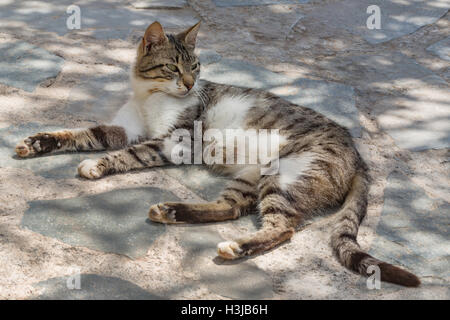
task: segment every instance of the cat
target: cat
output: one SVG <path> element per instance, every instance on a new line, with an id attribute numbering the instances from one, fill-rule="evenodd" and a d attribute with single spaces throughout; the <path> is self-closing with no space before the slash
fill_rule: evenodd
<path id="1" fill-rule="evenodd" d="M 24 158 L 55 152 L 70 151 L 114 150 L 96 160 L 90 159 L 82 161 L 78 167 L 79 176 L 89 179 L 97 179 L 109 174 L 172 164 L 172 150 L 178 142 L 170 138 L 175 130 L 183 129 L 192 134 L 195 121 L 201 121 L 202 129 L 279 129 L 279 172 L 274 175 L 261 175 L 261 164 L 249 165 L 214 164 L 209 166 L 231 176 L 231 181 L 216 200 L 208 203 L 186 203 L 170 202 L 153 205 L 149 210 L 149 219 L 161 223 L 204 223 L 230 220 L 257 211 L 261 219 L 261 228 L 255 233 L 230 241 L 220 242 L 217 247 L 218 255 L 225 259 L 234 259 L 262 253 L 277 246 L 290 239 L 299 225 L 307 219 L 323 212 L 329 207 L 341 206 L 331 236 L 331 246 L 336 257 L 344 266 L 357 273 L 367 276 L 367 268 L 372 265 L 380 267 L 382 281 L 413 287 L 420 286 L 420 278 L 405 270 L 379 260 L 361 250 L 356 240 L 359 226 L 366 213 L 369 181 L 368 169 L 355 147 L 348 130 L 315 111 L 292 103 L 265 91 L 221 84 L 200 80 L 200 62 L 194 51 L 200 22 L 185 31 L 175 35 L 166 34 L 159 22 L 153 22 L 146 30 L 138 46 L 135 61 L 131 67 L 130 81 L 133 93 L 128 102 L 119 110 L 112 123 L 84 129 L 66 130 L 56 132 L 38 133 L 23 140 L 15 148 L 17 155 Z M 219 144 L 219 149 L 227 147 Z"/>

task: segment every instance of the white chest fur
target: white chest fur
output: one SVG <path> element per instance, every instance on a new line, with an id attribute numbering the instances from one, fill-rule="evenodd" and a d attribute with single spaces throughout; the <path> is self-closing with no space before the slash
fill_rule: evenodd
<path id="1" fill-rule="evenodd" d="M 121 108 L 115 116 L 111 123 L 113 125 L 119 126 L 125 129 L 128 139 L 128 143 L 134 143 L 138 142 L 140 138 L 145 138 L 146 134 L 145 124 L 142 117 L 139 113 L 139 106 L 140 102 L 133 98 L 132 98 L 123 106 Z"/>
<path id="2" fill-rule="evenodd" d="M 143 99 L 135 97 L 129 100 L 118 112 L 111 124 L 120 126 L 124 128 L 128 137 L 129 143 L 133 143 L 137 142 L 139 138 L 149 139 L 159 137 L 167 133 L 176 123 L 181 113 L 190 107 L 198 104 L 198 98 L 194 95 L 184 98 L 178 98 L 167 95 L 163 93 L 155 93 Z"/>
<path id="3" fill-rule="evenodd" d="M 152 138 L 160 137 L 166 133 L 175 125 L 180 115 L 188 108 L 197 104 L 199 99 L 195 96 L 191 95 L 185 98 L 176 98 L 163 93 L 154 93 L 145 100 L 140 107 L 140 112 L 143 118 L 147 135 Z"/>

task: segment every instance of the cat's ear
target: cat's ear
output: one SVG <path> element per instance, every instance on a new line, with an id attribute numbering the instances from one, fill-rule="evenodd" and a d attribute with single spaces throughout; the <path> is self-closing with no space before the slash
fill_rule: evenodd
<path id="1" fill-rule="evenodd" d="M 159 45 L 164 43 L 168 40 L 160 23 L 156 21 L 151 24 L 146 30 L 144 35 L 143 40 L 144 49 L 147 50 L 151 47 L 155 45 Z"/>
<path id="2" fill-rule="evenodd" d="M 200 27 L 201 22 L 200 21 L 185 31 L 179 34 L 178 35 L 177 37 L 183 41 L 190 47 L 195 47 L 197 35 Z"/>

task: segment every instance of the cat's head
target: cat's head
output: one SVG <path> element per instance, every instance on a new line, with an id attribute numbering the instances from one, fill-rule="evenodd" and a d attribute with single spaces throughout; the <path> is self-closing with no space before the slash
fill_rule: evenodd
<path id="1" fill-rule="evenodd" d="M 160 23 L 155 21 L 147 29 L 139 45 L 135 64 L 132 76 L 139 86 L 139 90 L 151 93 L 161 91 L 173 96 L 184 97 L 188 95 L 192 92 L 200 73 L 200 64 L 198 58 L 194 53 L 196 39 L 200 24 L 199 22 L 187 30 L 176 35 L 166 35 Z"/>

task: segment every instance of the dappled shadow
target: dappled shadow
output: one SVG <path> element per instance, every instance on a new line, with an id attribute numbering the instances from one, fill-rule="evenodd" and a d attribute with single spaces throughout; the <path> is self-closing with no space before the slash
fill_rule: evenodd
<path id="1" fill-rule="evenodd" d="M 81 56 L 74 57 L 69 54 L 68 58 L 82 59 L 92 56 L 98 56 L 100 61 L 117 64 L 119 68 L 111 68 L 107 70 L 108 75 L 98 75 L 74 70 L 63 73 L 63 77 L 77 78 L 78 85 L 74 86 L 71 91 L 68 103 L 61 108 L 58 101 L 46 96 L 50 106 L 43 111 L 44 116 L 51 112 L 70 119 L 79 119 L 87 121 L 101 121 L 110 120 L 112 115 L 126 99 L 129 92 L 127 84 L 127 72 L 124 68 L 126 64 L 124 60 L 111 59 L 109 49 L 102 52 L 98 45 L 94 50 L 90 50 L 90 46 L 81 46 L 77 45 Z M 361 132 L 358 119 L 358 112 L 354 106 L 351 88 L 332 87 L 340 84 L 334 84 L 317 92 L 312 92 L 320 85 L 326 85 L 318 82 L 302 87 L 302 83 L 295 84 L 294 88 L 300 89 L 298 94 L 289 93 L 289 87 L 287 93 L 283 93 L 283 88 L 294 80 L 272 72 L 243 63 L 224 60 L 234 73 L 229 70 L 221 76 L 220 64 L 214 64 L 204 70 L 205 77 L 222 82 L 220 77 L 225 77 L 227 82 L 232 82 L 239 85 L 244 81 L 247 86 L 266 88 L 271 88 L 278 94 L 298 103 L 314 108 L 346 126 L 351 128 L 355 136 L 360 136 Z M 408 63 L 403 67 L 402 72 L 389 72 L 397 78 L 385 77 L 386 71 L 392 68 L 386 65 L 380 69 L 384 62 L 376 60 L 372 61 L 372 57 L 361 56 L 361 60 L 342 60 L 323 61 L 319 66 L 324 69 L 334 70 L 344 78 L 348 78 L 351 82 L 364 81 L 366 86 L 376 86 L 381 83 L 386 87 L 390 87 L 400 81 L 414 79 L 419 86 L 423 79 L 426 83 L 430 77 L 439 82 L 438 78 L 424 68 L 422 74 L 408 73 L 411 68 Z M 17 14 L 35 16 L 36 12 L 49 15 L 62 10 L 68 2 L 58 2 L 54 1 L 35 10 L 31 8 L 21 10 L 21 6 L 27 6 L 27 2 L 20 2 L 8 3 L 7 8 L 14 7 Z M 52 47 L 58 51 L 65 51 L 61 46 L 67 39 L 54 39 L 50 38 L 45 47 Z M 89 8 L 106 6 L 116 9 L 119 4 L 114 2 L 105 4 L 95 4 L 93 1 L 79 2 Z M 438 148 L 448 142 L 449 132 L 444 128 L 436 144 Z M 293 14 L 273 9 L 269 6 L 266 10 L 283 21 L 283 16 Z M 349 91 L 348 97 L 336 104 L 336 94 Z M 397 62 L 391 60 L 394 56 L 387 55 L 383 61 L 393 64 Z M 231 13 L 236 11 L 220 8 L 221 12 Z M 359 80 L 353 80 L 355 73 L 360 75 Z M 370 75 L 375 75 L 374 81 L 370 82 Z M 124 47 L 123 43 L 115 46 L 119 48 Z M 305 100 L 304 92 L 309 92 Z M 48 20 L 47 17 L 35 20 Z M 406 130 L 406 136 L 412 130 Z M 137 10 L 141 13 L 147 10 Z M 422 125 L 417 121 L 417 127 Z M 366 69 L 367 64 L 372 68 Z M 305 79 L 303 76 L 296 79 Z M 33 28 L 33 23 L 28 26 Z M 424 130 L 419 130 L 420 135 Z M 68 52 L 73 48 L 67 48 Z M 336 70 L 336 66 L 342 70 Z M 132 49 L 133 45 L 127 47 Z M 401 127 L 394 130 L 399 131 Z M 310 99 L 315 100 L 309 103 Z M 361 65 L 362 60 L 365 64 Z"/>
<path id="2" fill-rule="evenodd" d="M 0 6 L 0 28 L 13 31 L 19 28 L 28 27 L 56 33 L 60 35 L 73 34 L 81 34 L 91 36 L 97 39 L 109 39 L 114 38 L 126 39 L 134 30 L 143 31 L 148 25 L 150 21 L 158 20 L 168 27 L 189 27 L 197 22 L 196 13 L 189 9 L 177 10 L 138 10 L 130 6 L 126 6 L 122 1 L 106 1 L 82 0 L 77 1 L 69 0 L 52 0 L 50 1 L 4 1 Z M 70 5 L 76 5 L 80 7 L 81 13 L 81 29 L 68 30 L 66 23 L 68 18 L 74 11 L 65 12 Z"/>
<path id="3" fill-rule="evenodd" d="M 359 86 L 366 90 L 370 90 L 389 93 L 384 97 L 375 102 L 370 111 L 375 115 L 382 129 L 387 131 L 399 147 L 415 151 L 436 148 L 447 148 L 450 144 L 450 129 L 448 125 L 450 118 L 450 96 L 448 92 L 448 84 L 441 78 L 428 69 L 420 65 L 415 61 L 399 53 L 383 53 L 375 55 L 363 55 L 349 56 L 322 61 L 320 65 L 326 69 L 335 71 L 340 77 L 345 78 L 351 83 L 361 82 Z M 395 91 L 399 88 L 405 88 L 399 93 Z"/>
<path id="4" fill-rule="evenodd" d="M 64 62 L 62 58 L 51 54 L 47 51 L 40 48 L 24 42 L 7 42 L 0 45 L 0 52 L 2 52 L 2 60 L 0 63 L 0 82 L 32 92 L 37 85 L 47 79 L 54 77 L 59 73 Z"/>
<path id="5" fill-rule="evenodd" d="M 377 235 L 371 249 L 373 254 L 382 259 L 394 259 L 394 263 L 405 265 L 410 269 L 421 275 L 448 277 L 447 261 L 450 256 L 450 241 L 449 236 L 450 214 L 450 205 L 446 202 L 428 197 L 424 190 L 414 185 L 411 180 L 404 175 L 394 172 L 389 178 L 385 193 L 384 206 L 380 222 L 377 228 Z M 418 259 L 426 263 L 417 263 Z"/>
<path id="6" fill-rule="evenodd" d="M 29 123 L 19 126 L 11 126 L 0 130 L 0 167 L 12 167 L 32 170 L 36 174 L 48 178 L 58 179 L 75 177 L 78 164 L 83 160 L 89 158 L 95 158 L 102 154 L 101 152 L 77 153 L 63 153 L 47 155 L 26 159 L 17 157 L 14 150 L 17 143 L 22 139 L 38 132 L 42 132 L 55 131 L 63 127 L 40 125 L 36 123 Z"/>
<path id="7" fill-rule="evenodd" d="M 391 0 L 345 0 L 330 2 L 318 7 L 306 16 L 304 20 L 313 19 L 319 21 L 324 21 L 325 28 L 338 28 L 356 36 L 362 37 L 371 44 L 379 44 L 412 33 L 421 27 L 435 22 L 440 18 L 445 15 L 450 6 L 447 0 L 432 0 L 428 1 L 408 0 L 399 1 Z M 372 11 L 368 14 L 367 9 L 374 4 L 380 8 L 381 24 L 379 29 L 369 29 L 367 25 L 368 16 L 374 12 Z"/>
<path id="8" fill-rule="evenodd" d="M 171 166 L 162 168 L 158 168 L 158 170 L 162 170 L 163 172 L 176 179 L 182 184 L 206 200 L 211 201 L 217 199 L 221 192 L 225 187 L 230 178 L 212 172 L 202 165 L 178 165 Z"/>
<path id="9" fill-rule="evenodd" d="M 449 146 L 448 85 L 437 75 L 403 55 L 394 40 L 384 47 L 371 46 L 360 39 L 370 37 L 385 40 L 372 35 L 366 37 L 363 29 L 354 30 L 353 25 L 365 26 L 366 13 L 363 0 L 355 20 L 344 21 L 338 14 L 342 8 L 334 9 L 323 28 L 314 28 L 322 16 L 327 14 L 320 3 L 294 7 L 296 11 L 271 6 L 252 9 L 252 16 L 243 8 L 215 8 L 213 14 L 202 17 L 205 22 L 199 36 L 199 49 L 216 49 L 224 58 L 203 69 L 205 77 L 216 81 L 271 90 L 287 99 L 313 108 L 331 117 L 335 116 L 345 126 L 357 129 L 356 137 L 366 129 L 360 127 L 358 106 L 353 99 L 358 93 L 352 87 L 367 93 L 383 93 L 384 100 L 372 105 L 376 119 L 400 147 L 415 150 Z M 47 178 L 74 178 L 78 162 L 91 154 L 76 155 L 68 154 L 20 161 L 13 157 L 13 148 L 20 139 L 37 131 L 78 126 L 80 119 L 84 125 L 108 121 L 128 97 L 127 72 L 135 53 L 135 44 L 150 21 L 159 20 L 170 30 L 177 31 L 196 22 L 183 13 L 139 11 L 127 7 L 120 1 L 55 1 L 36 7 L 29 1 L 3 1 L 0 7 L 0 24 L 2 32 L 44 48 L 66 60 L 61 74 L 48 83 L 43 83 L 30 93 L 2 87 L 0 118 L 12 126 L 0 129 L 0 166 L 26 168 Z M 23 226 L 71 244 L 135 257 L 143 255 L 154 240 L 166 231 L 165 226 L 145 220 L 150 204 L 166 200 L 166 196 L 155 189 L 143 194 L 128 194 L 126 189 L 104 199 L 104 195 L 73 199 L 33 202 L 23 221 Z M 378 233 L 393 243 L 398 243 L 399 249 L 373 245 L 378 257 L 411 267 L 423 261 L 428 274 L 440 274 L 442 264 L 429 263 L 422 257 L 445 259 L 446 249 L 439 245 L 449 242 L 446 234 L 448 223 L 436 210 L 449 210 L 446 206 L 424 209 L 422 213 L 417 211 L 417 203 L 423 196 L 423 191 L 416 191 L 407 202 L 392 198 L 388 204 L 390 208 L 382 218 Z M 178 241 L 188 250 L 182 265 L 197 272 L 209 271 L 199 277 L 214 291 L 224 295 L 237 295 L 224 290 L 223 282 L 238 290 L 247 273 L 239 274 L 240 270 L 257 273 L 256 286 L 242 287 L 242 295 L 256 298 L 260 292 L 269 292 L 270 280 L 248 259 L 232 262 L 219 261 L 214 250 L 222 237 L 195 226 L 169 226 L 185 233 Z M 203 180 L 215 185 L 214 190 L 190 180 L 188 171 L 171 175 L 206 199 L 220 191 L 220 186 L 207 177 Z M 82 29 L 69 31 L 65 26 L 67 5 L 80 4 L 84 18 Z M 416 239 L 393 224 L 397 221 L 393 213 L 400 209 L 406 213 L 403 222 L 412 230 L 419 230 L 423 234 Z M 406 28 L 394 31 L 397 22 L 379 32 L 386 32 L 386 37 L 396 36 L 416 26 L 409 15 Z M 421 22 L 441 1 L 421 1 L 421 6 L 426 6 Z M 189 289 L 181 285 L 166 291 L 167 296 Z M 216 276 L 226 267 L 237 268 L 220 278 Z M 15 237 L 18 246 L 27 246 L 25 237 Z M 269 70 L 299 72 L 290 77 Z M 327 262 L 312 260 L 303 263 L 324 266 Z M 424 239 L 417 254 L 412 254 L 418 241 Z M 188 235 L 202 234 L 206 239 L 192 239 Z M 297 26 L 297 21 L 307 26 L 306 31 Z M 38 124 L 29 127 L 22 124 L 31 121 Z M 418 89 L 431 87 L 435 90 L 427 92 Z M 315 5 L 319 9 L 309 16 Z M 400 191 L 387 188 L 388 193 Z M 32 255 L 33 247 L 27 249 Z"/>
<path id="10" fill-rule="evenodd" d="M 222 7 L 248 6 L 266 5 L 287 4 L 301 4 L 306 3 L 310 0 L 212 0 L 217 6 Z"/>
<path id="11" fill-rule="evenodd" d="M 175 201 L 180 200 L 170 192 L 154 188 L 134 188 L 132 189 L 122 189 L 95 195 L 68 199 L 35 201 L 29 202 L 30 208 L 25 212 L 22 222 L 22 226 L 47 236 L 59 239 L 66 243 L 77 246 L 82 246 L 101 251 L 126 255 L 133 258 L 139 257 L 145 254 L 148 248 L 159 236 L 165 232 L 166 227 L 162 224 L 149 224 L 145 222 L 149 206 L 163 201 Z"/>
<path id="12" fill-rule="evenodd" d="M 218 243 L 225 240 L 218 233 L 216 228 L 211 225 L 183 225 L 179 242 L 186 252 L 182 264 L 186 269 L 198 275 L 200 283 L 216 294 L 237 299 L 257 299 L 270 298 L 273 294 L 271 281 L 267 274 L 256 266 L 253 262 L 243 259 L 236 263 L 232 264 L 221 264 L 217 263 L 217 258 L 216 247 Z"/>
<path id="13" fill-rule="evenodd" d="M 80 288 L 72 289 L 68 288 L 68 281 L 75 286 L 75 280 L 69 276 L 53 278 L 40 282 L 34 285 L 37 288 L 42 290 L 41 295 L 29 298 L 40 300 L 159 300 L 163 298 L 157 293 L 152 293 L 131 282 L 115 277 L 104 276 L 95 274 L 79 274 Z"/>
<path id="14" fill-rule="evenodd" d="M 440 87 L 429 88 L 423 87 L 410 90 L 402 96 L 387 100 L 380 101 L 381 106 L 378 119 L 382 128 L 393 138 L 399 147 L 413 151 L 427 150 L 433 148 L 449 148 L 450 142 L 450 103 L 448 91 L 447 87 L 438 88 Z"/>

